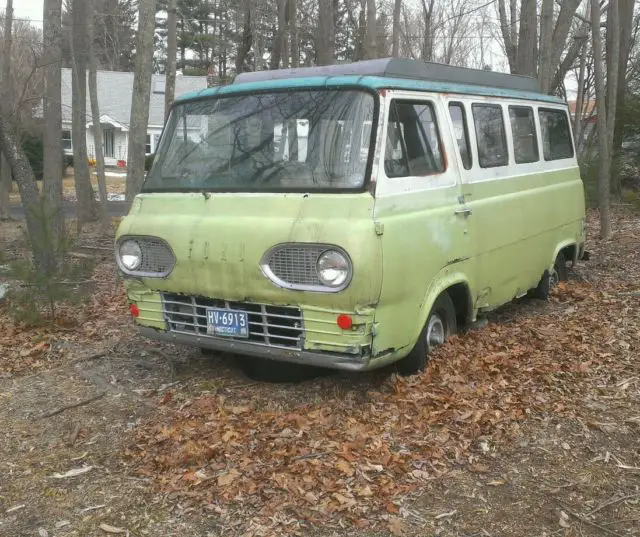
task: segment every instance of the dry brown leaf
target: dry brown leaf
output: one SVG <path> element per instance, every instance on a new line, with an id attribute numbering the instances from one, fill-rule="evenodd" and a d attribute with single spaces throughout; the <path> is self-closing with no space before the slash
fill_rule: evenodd
<path id="1" fill-rule="evenodd" d="M 235 414 L 233 415 L 238 415 L 250 412 L 251 411 L 251 407 L 247 406 L 234 406 L 230 408 L 231 413 Z"/>
<path id="2" fill-rule="evenodd" d="M 334 493 L 333 496 L 339 503 L 348 507 L 351 507 L 357 504 L 356 500 L 352 497 L 348 497 L 342 494 L 338 493 Z"/>
<path id="3" fill-rule="evenodd" d="M 354 475 L 355 471 L 353 467 L 346 461 L 345 460 L 341 460 L 336 463 L 336 468 L 340 470 L 341 472 L 350 477 Z"/>
<path id="4" fill-rule="evenodd" d="M 363 488 L 359 488 L 355 489 L 355 491 L 358 496 L 365 497 L 369 497 L 373 496 L 373 492 L 369 486 L 370 485 L 367 485 Z"/>
<path id="5" fill-rule="evenodd" d="M 241 473 L 235 469 L 231 469 L 231 470 L 219 476 L 217 482 L 219 487 L 224 487 L 232 484 L 235 480 L 241 476 Z"/>
<path id="6" fill-rule="evenodd" d="M 105 523 L 100 523 L 99 528 L 108 533 L 113 534 L 123 534 L 127 533 L 127 530 L 109 525 Z"/>
<path id="7" fill-rule="evenodd" d="M 407 528 L 406 523 L 400 518 L 395 516 L 391 516 L 388 523 L 388 528 L 391 533 L 395 536 L 401 537 L 406 534 Z"/>

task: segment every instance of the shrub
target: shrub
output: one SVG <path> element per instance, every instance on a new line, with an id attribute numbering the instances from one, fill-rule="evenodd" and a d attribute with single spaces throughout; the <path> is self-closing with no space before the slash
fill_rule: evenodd
<path id="1" fill-rule="evenodd" d="M 41 135 L 26 134 L 23 138 L 21 145 L 23 150 L 29 161 L 36 179 L 41 180 L 43 176 L 44 166 L 43 139 Z"/>
<path id="2" fill-rule="evenodd" d="M 155 156 L 155 154 L 150 154 L 145 157 L 145 168 L 144 168 L 146 172 L 149 172 L 153 164 Z"/>

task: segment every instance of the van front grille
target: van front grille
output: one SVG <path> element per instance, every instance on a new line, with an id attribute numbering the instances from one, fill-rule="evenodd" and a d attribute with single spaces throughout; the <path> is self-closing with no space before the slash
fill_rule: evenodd
<path id="1" fill-rule="evenodd" d="M 244 302 L 235 302 L 196 296 L 188 296 L 171 293 L 162 293 L 163 312 L 169 331 L 208 338 L 235 340 L 276 347 L 295 348 L 301 349 L 304 333 L 302 314 L 299 308 L 287 306 L 276 306 Z M 249 338 L 240 338 L 220 336 L 213 336 L 207 332 L 207 320 L 206 309 L 211 307 L 247 312 L 249 327 Z"/>

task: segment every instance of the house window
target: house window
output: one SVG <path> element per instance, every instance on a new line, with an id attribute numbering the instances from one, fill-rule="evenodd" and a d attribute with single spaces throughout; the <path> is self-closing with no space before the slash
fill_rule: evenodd
<path id="1" fill-rule="evenodd" d="M 570 129 L 566 113 L 562 110 L 544 109 L 539 109 L 539 116 L 543 143 L 544 155 L 546 161 L 570 158 L 574 157 L 574 152 L 572 142 Z"/>
<path id="2" fill-rule="evenodd" d="M 439 135 L 434 112 L 431 103 L 421 102 L 392 101 L 389 116 L 385 154 L 385 170 L 388 177 L 422 176 L 444 172 L 444 165 L 441 157 Z"/>
<path id="3" fill-rule="evenodd" d="M 62 133 L 62 144 L 63 150 L 71 150 L 72 148 L 71 131 L 69 130 L 63 130 Z"/>
<path id="4" fill-rule="evenodd" d="M 529 107 L 514 106 L 510 106 L 509 111 L 514 147 L 514 152 L 515 162 L 519 164 L 537 162 L 539 158 L 537 136 L 533 109 Z"/>
<path id="5" fill-rule="evenodd" d="M 152 153 L 151 136 L 152 135 L 148 134 L 146 135 L 145 150 L 145 154 L 147 154 L 147 155 Z"/>
<path id="6" fill-rule="evenodd" d="M 503 115 L 501 106 L 488 104 L 474 104 L 472 107 L 477 141 L 479 165 L 483 168 L 488 168 L 502 166 L 506 166 L 509 160 Z"/>

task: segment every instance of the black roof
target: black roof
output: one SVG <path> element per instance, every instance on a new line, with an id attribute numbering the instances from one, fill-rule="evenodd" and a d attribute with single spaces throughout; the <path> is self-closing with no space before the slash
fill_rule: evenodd
<path id="1" fill-rule="evenodd" d="M 394 58 L 384 58 L 334 65 L 249 72 L 241 73 L 235 78 L 234 83 L 254 82 L 281 79 L 303 77 L 325 77 L 351 75 L 388 77 L 396 78 L 474 85 L 532 92 L 539 92 L 539 87 L 536 79 L 528 76 L 500 73 L 491 71 L 465 68 L 442 64 L 410 59 Z"/>

